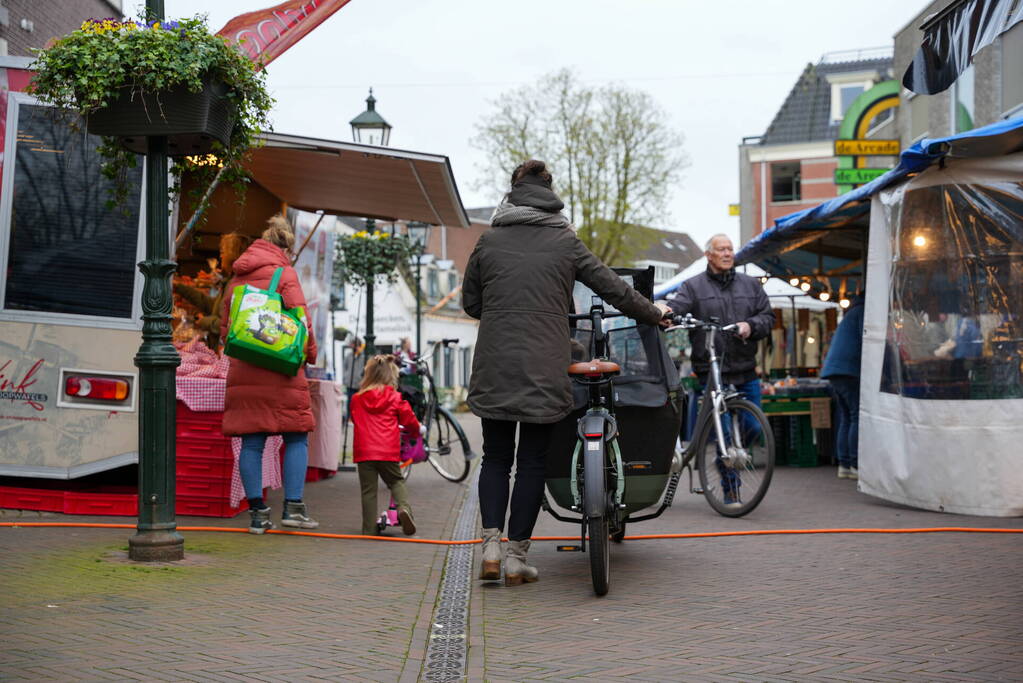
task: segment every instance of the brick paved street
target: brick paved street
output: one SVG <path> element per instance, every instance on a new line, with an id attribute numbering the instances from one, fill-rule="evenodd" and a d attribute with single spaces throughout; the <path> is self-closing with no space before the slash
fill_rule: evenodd
<path id="1" fill-rule="evenodd" d="M 593 597 L 585 554 L 556 552 L 552 543 L 538 542 L 531 554 L 542 572 L 540 582 L 516 588 L 474 582 L 470 604 L 468 680 L 586 680 L 899 681 L 1023 680 L 1023 537 L 1005 534 L 775 536 L 628 542 L 612 548 L 612 587 L 606 598 Z M 131 530 L 0 528 L 0 680 L 419 680 L 446 550 L 444 546 L 186 531 L 186 562 L 173 566 L 135 565 L 122 559 Z M 965 526 L 1023 528 L 1023 520 L 940 515 L 889 505 L 856 493 L 852 482 L 836 480 L 831 468 L 780 468 L 764 503 L 748 519 L 730 520 L 716 516 L 703 499 L 680 490 L 675 507 L 660 519 L 634 526 L 629 533 L 803 528 Z M 422 538 L 449 538 L 467 486 L 444 482 L 426 466 L 419 466 L 410 484 Z M 359 532 L 358 486 L 352 472 L 307 486 L 309 506 L 328 534 Z M 130 518 L 74 518 L 3 513 L 0 520 L 132 522 Z M 246 526 L 247 514 L 233 519 L 179 518 L 180 526 Z M 577 529 L 543 515 L 536 534 L 573 534 Z M 463 419 L 479 451 L 479 423 Z M 279 490 L 270 499 L 279 511 Z"/>

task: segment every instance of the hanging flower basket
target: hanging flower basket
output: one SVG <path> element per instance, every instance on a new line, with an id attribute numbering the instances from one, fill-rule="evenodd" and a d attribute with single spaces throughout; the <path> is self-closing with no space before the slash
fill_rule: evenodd
<path id="1" fill-rule="evenodd" d="M 90 134 L 115 137 L 122 146 L 137 153 L 145 153 L 147 145 L 146 136 L 168 136 L 168 154 L 172 156 L 205 154 L 211 152 L 215 140 L 224 146 L 228 145 L 235 120 L 234 108 L 226 95 L 227 87 L 222 81 L 207 77 L 204 81 L 202 90 L 195 93 L 183 84 L 159 93 L 123 88 L 117 98 L 105 107 L 98 109 L 87 117 L 87 129 Z"/>

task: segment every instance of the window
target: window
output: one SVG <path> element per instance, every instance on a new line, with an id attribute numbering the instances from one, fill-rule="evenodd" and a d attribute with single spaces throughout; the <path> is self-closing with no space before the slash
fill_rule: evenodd
<path id="1" fill-rule="evenodd" d="M 836 124 L 842 121 L 846 113 L 856 99 L 864 92 L 872 87 L 877 77 L 877 73 L 860 72 L 856 73 L 847 73 L 829 74 L 827 78 L 831 85 L 831 93 L 830 110 L 832 123 Z"/>
<path id="2" fill-rule="evenodd" d="M 1023 398 L 1023 324 L 1018 303 L 1023 299 L 1023 238 L 1018 217 L 1023 213 L 1023 182 L 1006 182 L 988 186 L 961 184 L 920 188 L 906 193 L 892 226 L 891 248 L 893 256 L 887 336 L 880 391 L 918 399 L 992 399 Z"/>
<path id="3" fill-rule="evenodd" d="M 972 64 L 959 75 L 952 87 L 952 110 L 953 133 L 965 132 L 974 128 L 975 103 L 975 69 Z"/>
<path id="4" fill-rule="evenodd" d="M 455 291 L 459 285 L 459 277 L 457 271 L 452 270 L 447 273 L 448 281 L 448 293 L 451 293 Z M 452 295 L 446 304 L 450 308 L 459 309 L 461 308 L 460 297 L 456 295 Z"/>
<path id="5" fill-rule="evenodd" d="M 1019 23 L 1001 36 L 1002 56 L 1002 110 L 1006 117 L 1023 116 L 1023 23 Z"/>
<path id="6" fill-rule="evenodd" d="M 773 202 L 794 201 L 801 199 L 801 171 L 799 162 L 771 163 L 771 179 L 772 195 L 771 199 Z"/>
<path id="7" fill-rule="evenodd" d="M 7 156 L 11 177 L 5 177 L 5 215 L 11 217 L 5 231 L 0 229 L 0 243 L 7 247 L 0 260 L 7 274 L 2 286 L 4 311 L 28 311 L 124 319 L 133 325 L 140 211 L 142 164 L 129 172 L 130 195 L 140 199 L 125 208 L 106 208 L 110 182 L 100 175 L 99 137 L 79 134 L 53 116 L 51 109 L 18 97 L 11 99 L 17 108 L 14 153 Z"/>
<path id="8" fill-rule="evenodd" d="M 429 268 L 427 276 L 427 298 L 432 301 L 437 299 L 440 297 L 439 276 L 438 271 L 434 268 Z"/>
<path id="9" fill-rule="evenodd" d="M 461 359 L 462 378 L 461 385 L 468 388 L 471 377 L 472 357 L 472 347 L 465 347 L 460 349 Z"/>
<path id="10" fill-rule="evenodd" d="M 860 84 L 848 84 L 839 86 L 839 100 L 840 114 L 837 120 L 841 120 L 857 97 L 866 91 L 864 85 Z"/>
<path id="11" fill-rule="evenodd" d="M 454 350 L 450 347 L 445 345 L 443 349 L 443 387 L 452 387 L 454 384 Z"/>
<path id="12" fill-rule="evenodd" d="M 911 141 L 916 141 L 926 135 L 929 130 L 929 108 L 927 96 L 911 94 L 909 99 L 910 121 L 910 133 Z"/>
<path id="13" fill-rule="evenodd" d="M 654 277 L 655 279 L 655 283 L 658 284 L 668 280 L 675 275 L 677 271 L 677 267 L 657 265 L 656 264 Z"/>

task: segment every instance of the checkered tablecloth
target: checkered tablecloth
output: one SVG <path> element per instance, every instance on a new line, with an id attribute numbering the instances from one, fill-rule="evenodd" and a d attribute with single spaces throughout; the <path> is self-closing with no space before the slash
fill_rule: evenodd
<path id="1" fill-rule="evenodd" d="M 224 412 L 227 370 L 230 360 L 227 356 L 219 357 L 202 344 L 198 344 L 199 349 L 191 342 L 178 350 L 182 356 L 182 364 L 178 369 L 176 381 L 176 398 L 184 403 L 192 412 Z M 278 434 L 267 438 L 264 448 L 262 464 L 262 486 L 274 489 L 282 488 L 282 478 L 280 464 L 280 451 L 284 441 Z M 233 437 L 231 441 L 234 463 L 232 469 L 230 500 L 231 506 L 237 506 L 245 496 L 238 467 L 241 442 L 240 437 Z"/>

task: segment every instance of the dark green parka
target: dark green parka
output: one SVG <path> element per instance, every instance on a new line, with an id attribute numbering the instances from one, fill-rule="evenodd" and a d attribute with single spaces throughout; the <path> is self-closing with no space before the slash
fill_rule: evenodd
<path id="1" fill-rule="evenodd" d="M 493 226 L 481 236 L 469 260 L 461 293 L 465 312 L 480 321 L 467 401 L 473 413 L 484 418 L 535 423 L 555 423 L 571 413 L 573 403 L 571 383 L 566 371 L 571 361 L 568 315 L 570 311 L 574 281 L 579 280 L 619 310 L 644 323 L 655 324 L 661 319 L 661 311 L 607 267 L 579 240 L 568 221 L 559 212 L 563 205 L 539 179 L 530 176 L 516 184 L 494 217 Z M 536 208 L 529 224 L 504 222 L 529 212 L 516 211 L 520 207 Z"/>

